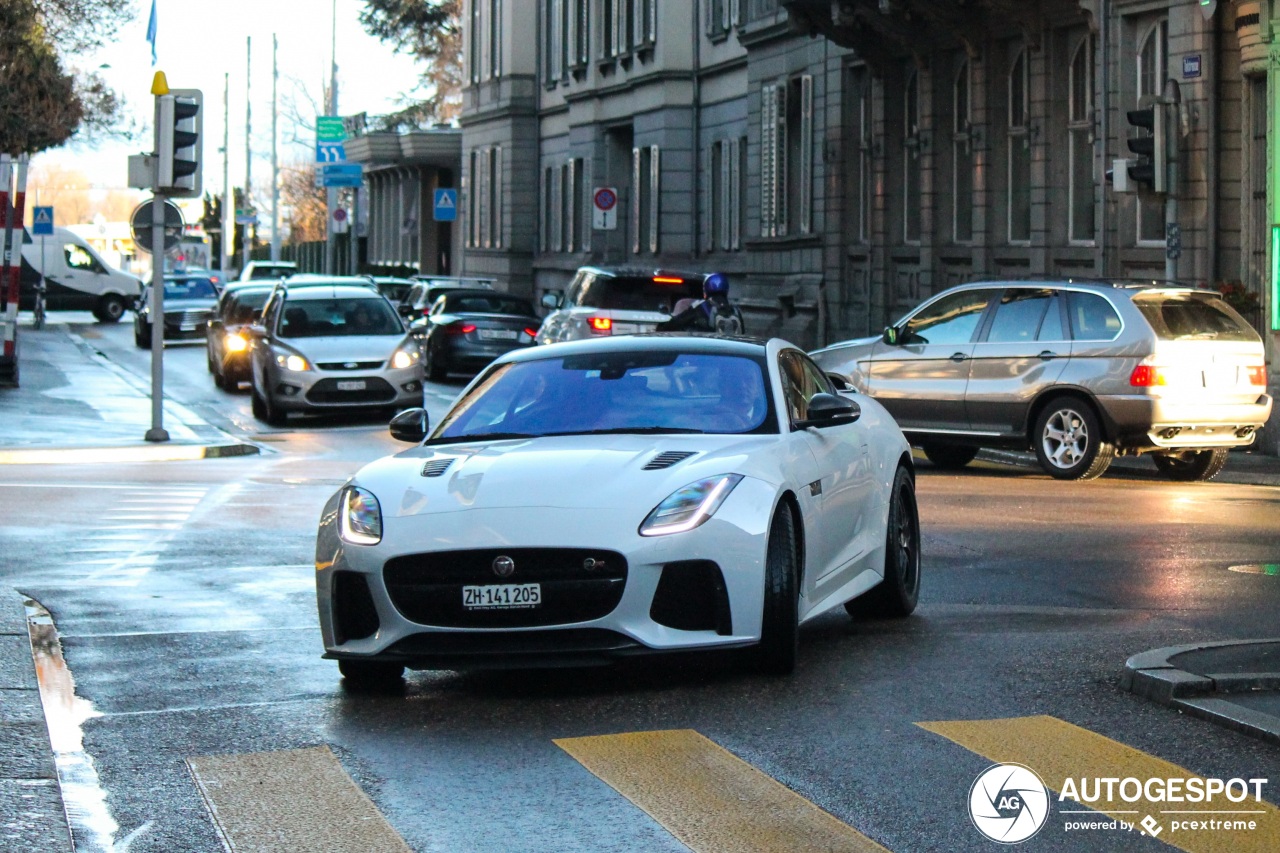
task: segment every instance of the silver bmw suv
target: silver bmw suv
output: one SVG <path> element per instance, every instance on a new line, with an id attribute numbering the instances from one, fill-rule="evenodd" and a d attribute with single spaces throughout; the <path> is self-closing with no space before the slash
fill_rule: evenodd
<path id="1" fill-rule="evenodd" d="M 1251 444 L 1270 413 L 1263 344 L 1256 331 L 1213 291 L 1126 282 L 1009 282 L 968 283 L 938 294 L 877 337 L 839 343 L 812 353 L 817 364 L 885 404 L 906 434 L 937 466 L 955 468 L 968 464 L 982 447 L 1033 449 L 1044 471 L 1058 479 L 1090 479 L 1102 475 L 1115 455 L 1151 454 L 1158 469 L 1174 480 L 1209 480 L 1221 470 L 1231 448 Z"/>

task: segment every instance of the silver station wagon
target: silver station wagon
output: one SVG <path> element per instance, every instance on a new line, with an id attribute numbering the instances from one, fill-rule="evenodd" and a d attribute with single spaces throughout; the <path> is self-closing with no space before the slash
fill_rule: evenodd
<path id="1" fill-rule="evenodd" d="M 1089 479 L 1102 475 L 1115 455 L 1151 454 L 1158 469 L 1174 480 L 1209 480 L 1223 468 L 1230 448 L 1251 444 L 1271 412 L 1262 341 L 1252 327 L 1213 291 L 1126 282 L 1010 282 L 971 283 L 952 288 L 930 299 L 878 337 L 838 343 L 811 354 L 824 370 L 844 377 L 859 390 L 877 399 L 893 414 L 910 440 L 941 468 L 957 468 L 969 463 L 982 447 L 1033 450 L 1045 472 L 1058 479 Z"/>

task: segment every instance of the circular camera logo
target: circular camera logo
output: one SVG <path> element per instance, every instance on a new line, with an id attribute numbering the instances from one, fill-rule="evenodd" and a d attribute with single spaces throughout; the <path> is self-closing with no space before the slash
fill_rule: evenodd
<path id="1" fill-rule="evenodd" d="M 973 824 L 985 836 L 995 842 L 1013 844 L 1028 840 L 1043 827 L 1048 817 L 1050 800 L 1047 788 L 1036 773 L 1023 765 L 1009 763 L 993 765 L 976 778 L 971 788 L 969 798 L 969 811 Z"/>

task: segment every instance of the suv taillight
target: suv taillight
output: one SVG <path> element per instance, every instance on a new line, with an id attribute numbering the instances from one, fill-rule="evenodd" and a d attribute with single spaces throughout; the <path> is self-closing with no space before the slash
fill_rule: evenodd
<path id="1" fill-rule="evenodd" d="M 1153 365 L 1141 364 L 1134 368 L 1129 379 L 1130 385 L 1136 387 L 1152 387 L 1165 385 L 1166 381 L 1159 367 Z"/>
<path id="2" fill-rule="evenodd" d="M 1265 365 L 1255 365 L 1247 368 L 1248 374 L 1249 384 L 1266 387 L 1267 378 Z"/>
<path id="3" fill-rule="evenodd" d="M 605 317 L 589 317 L 588 324 L 593 334 L 604 335 L 610 335 L 612 328 L 612 319 Z"/>

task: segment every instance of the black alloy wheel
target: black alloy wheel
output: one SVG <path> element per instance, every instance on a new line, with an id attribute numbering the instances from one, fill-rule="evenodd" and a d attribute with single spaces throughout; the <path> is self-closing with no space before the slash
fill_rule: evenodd
<path id="1" fill-rule="evenodd" d="M 930 444 L 924 444 L 921 448 L 925 456 L 935 467 L 946 470 L 956 470 L 966 466 L 977 456 L 978 448 L 965 446 Z"/>
<path id="2" fill-rule="evenodd" d="M 761 639 L 754 651 L 754 663 L 761 672 L 771 675 L 788 675 L 794 670 L 798 656 L 799 634 L 798 623 L 799 571 L 796 542 L 795 520 L 787 503 L 781 501 L 775 510 L 770 528 L 765 569 L 765 587 Z"/>
<path id="3" fill-rule="evenodd" d="M 862 595 L 845 604 L 846 611 L 853 617 L 900 618 L 910 615 L 918 604 L 921 576 L 920 528 L 914 478 L 906 467 L 899 467 L 894 478 L 887 524 L 884 577 L 881 583 Z"/>
<path id="4" fill-rule="evenodd" d="M 1157 454 L 1152 457 L 1158 470 L 1168 478 L 1177 481 L 1191 482 L 1196 481 L 1210 481 L 1225 467 L 1229 453 L 1229 448 L 1211 448 L 1200 451 L 1189 451 L 1178 453 Z"/>

